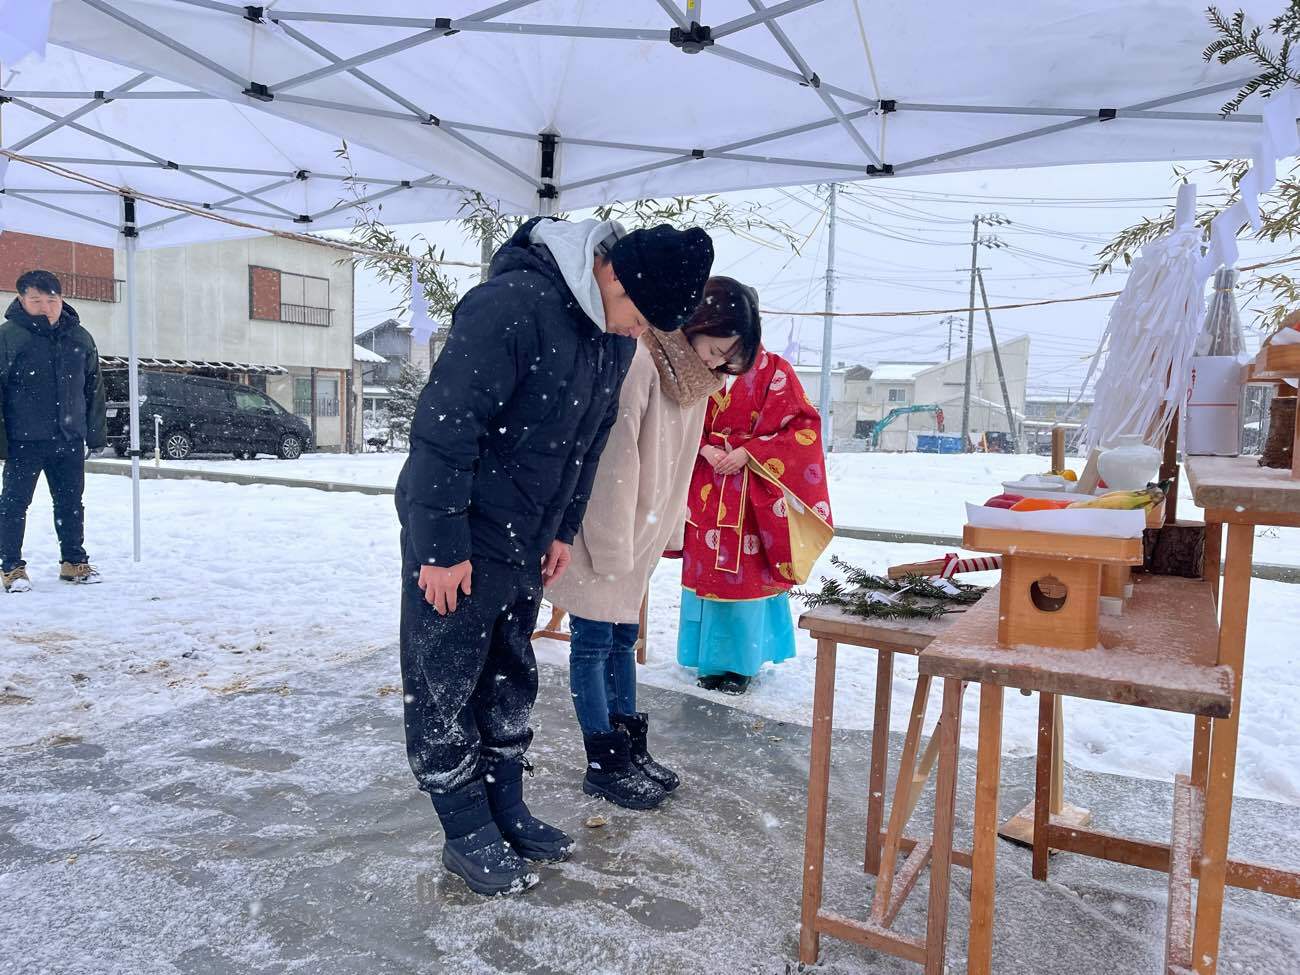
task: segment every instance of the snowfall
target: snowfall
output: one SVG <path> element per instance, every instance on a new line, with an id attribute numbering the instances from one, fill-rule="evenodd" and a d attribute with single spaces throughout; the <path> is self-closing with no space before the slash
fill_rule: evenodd
<path id="1" fill-rule="evenodd" d="M 398 611 L 398 527 L 391 497 L 293 487 L 172 480 L 143 480 L 143 560 L 131 561 L 131 481 L 122 475 L 92 474 L 86 482 L 87 546 L 106 584 L 74 589 L 59 583 L 49 500 L 42 486 L 30 513 L 26 551 L 35 591 L 21 596 L 0 596 L 0 753 L 45 748 L 62 742 L 105 741 L 146 719 L 183 721 L 187 710 L 226 697 L 278 689 L 303 676 L 359 666 L 373 689 L 395 691 Z M 1257 579 L 1252 586 L 1236 792 L 1246 796 L 1300 806 L 1300 586 Z M 1001 492 L 1001 482 L 1042 468 L 1041 457 L 837 454 L 830 461 L 833 506 L 839 526 L 959 535 L 965 503 Z M 1191 719 L 1170 713 L 1070 699 L 1066 709 L 1066 761 L 1075 768 L 1164 781 L 1190 765 Z M 808 726 L 814 673 L 814 645 L 801 633 L 796 659 L 763 670 L 746 696 L 733 700 L 700 689 L 675 659 L 679 563 L 663 562 L 651 583 L 648 664 L 640 669 L 640 682 L 741 709 L 760 720 Z M 206 460 L 186 462 L 188 470 L 206 469 L 391 487 L 403 458 L 391 453 L 356 456 L 311 455 L 294 462 Z M 840 652 L 835 705 L 836 730 L 870 728 L 875 654 L 844 647 Z M 871 571 L 942 554 L 942 548 L 836 539 L 814 578 L 832 573 L 830 554 Z M 1008 695 L 1003 751 L 1014 758 L 1032 754 L 1037 699 Z M 1259 530 L 1256 560 L 1300 565 L 1300 531 Z M 893 730 L 903 731 L 915 684 L 915 661 L 906 657 L 895 665 Z M 568 663 L 565 645 L 543 640 L 536 645 L 540 662 L 561 670 Z M 968 696 L 962 734 L 973 745 L 978 695 Z"/>

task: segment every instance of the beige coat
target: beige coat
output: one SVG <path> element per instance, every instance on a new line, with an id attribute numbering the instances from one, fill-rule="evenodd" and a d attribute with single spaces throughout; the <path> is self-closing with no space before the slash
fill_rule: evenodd
<path id="1" fill-rule="evenodd" d="M 644 337 L 640 342 L 620 394 L 620 410 L 601 459 L 581 531 L 574 541 L 571 565 L 558 583 L 546 589 L 546 597 L 569 614 L 601 622 L 636 623 L 649 580 L 664 551 L 682 547 L 687 493 L 699 447 L 708 394 L 722 386 L 679 333 Z"/>

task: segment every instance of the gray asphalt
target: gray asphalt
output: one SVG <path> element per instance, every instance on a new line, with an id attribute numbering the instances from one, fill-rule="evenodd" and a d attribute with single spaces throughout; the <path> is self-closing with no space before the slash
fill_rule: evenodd
<path id="1" fill-rule="evenodd" d="M 749 972 L 782 975 L 795 970 L 809 730 L 771 722 L 718 702 L 647 688 L 641 701 L 654 715 L 658 757 L 682 772 L 684 788 L 654 813 L 627 813 L 580 795 L 581 748 L 563 671 L 544 667 L 529 792 L 536 811 L 579 836 L 573 862 L 541 869 L 542 883 L 523 897 L 481 902 L 439 867 L 436 819 L 405 768 L 394 652 L 128 725 L 98 739 L 0 752 L 0 972 L 27 975 L 298 973 L 386 975 L 401 973 L 624 973 Z M 1159 969 L 1165 914 L 1163 875 L 1064 855 L 1054 858 L 1050 883 L 1030 880 L 1028 852 L 1003 844 L 999 852 L 995 972 L 1147 974 Z M 871 889 L 861 870 L 868 734 L 845 731 L 835 740 L 826 906 L 866 917 Z M 1220 972 L 1278 975 L 1300 971 L 1300 905 L 1264 894 L 1229 892 Z M 1070 799 L 1095 810 L 1098 825 L 1152 838 L 1167 838 L 1172 786 L 1068 770 Z M 1295 842 L 1300 809 L 1241 799 L 1234 814 L 1234 853 L 1300 868 Z M 825 941 L 821 970 L 830 973 L 916 973 L 917 967 L 835 941 Z M 949 970 L 963 973 L 969 876 L 954 869 Z M 1030 798 L 1030 760 L 1005 760 L 1003 812 L 1012 813 Z M 974 762 L 965 754 L 959 796 L 959 830 L 969 830 Z M 925 880 L 897 922 L 902 930 L 922 930 Z M 600 829 L 583 825 L 596 813 L 609 819 Z"/>

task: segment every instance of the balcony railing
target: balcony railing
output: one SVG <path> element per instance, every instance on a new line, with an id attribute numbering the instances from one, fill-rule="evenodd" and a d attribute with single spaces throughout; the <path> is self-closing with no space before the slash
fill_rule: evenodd
<path id="1" fill-rule="evenodd" d="M 316 417 L 339 417 L 340 402 L 337 398 L 318 397 L 316 401 Z M 294 411 L 295 415 L 306 418 L 312 415 L 310 398 L 294 398 Z"/>
<path id="2" fill-rule="evenodd" d="M 301 324 L 319 326 L 331 326 L 332 309 L 294 304 L 281 303 L 280 321 L 287 323 Z"/>
<path id="3" fill-rule="evenodd" d="M 110 303 L 120 302 L 123 282 L 119 279 L 64 272 L 56 272 L 63 289 L 63 296 L 70 299 Z"/>

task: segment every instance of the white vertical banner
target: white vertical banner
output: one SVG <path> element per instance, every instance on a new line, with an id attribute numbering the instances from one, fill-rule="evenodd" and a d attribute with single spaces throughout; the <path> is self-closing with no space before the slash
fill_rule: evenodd
<path id="1" fill-rule="evenodd" d="M 410 303 L 412 336 L 415 341 L 422 344 L 428 342 L 437 327 L 428 316 L 428 301 L 422 285 L 419 280 L 419 264 L 412 260 L 411 275 L 411 296 Z"/>

